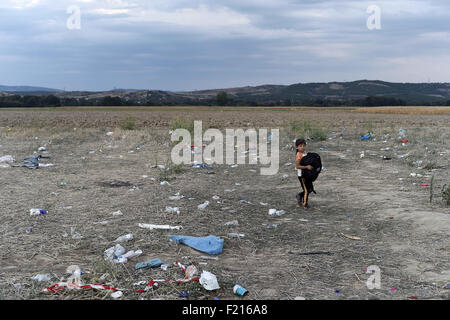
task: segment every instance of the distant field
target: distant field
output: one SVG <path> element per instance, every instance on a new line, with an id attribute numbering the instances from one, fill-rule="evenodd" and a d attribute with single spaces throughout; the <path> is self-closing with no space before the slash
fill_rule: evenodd
<path id="1" fill-rule="evenodd" d="M 357 108 L 353 111 L 362 113 L 395 114 L 403 114 L 422 115 L 420 114 L 427 115 L 450 115 L 450 107 L 366 107 L 364 108 Z"/>
<path id="2" fill-rule="evenodd" d="M 24 111 L 28 110 L 41 111 L 115 111 L 178 111 L 187 110 L 191 111 L 194 110 L 217 111 L 255 111 L 276 110 L 299 111 L 344 111 L 355 110 L 357 107 L 301 107 L 273 106 L 267 107 L 259 106 L 255 107 L 245 106 L 239 106 L 235 107 L 231 106 L 222 107 L 218 106 L 72 106 L 68 107 L 49 107 L 33 108 L 29 107 L 25 108 L 6 108 L 0 109 L 2 111 Z"/>

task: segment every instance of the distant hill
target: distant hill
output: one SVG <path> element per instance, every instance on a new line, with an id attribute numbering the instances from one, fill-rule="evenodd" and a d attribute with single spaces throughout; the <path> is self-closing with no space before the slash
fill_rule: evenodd
<path id="1" fill-rule="evenodd" d="M 450 105 L 450 83 L 395 83 L 376 80 L 361 80 L 350 82 L 306 83 L 300 83 L 289 85 L 266 85 L 179 92 L 156 90 L 117 89 L 106 91 L 65 91 L 47 88 L 23 86 L 0 86 L 0 96 L 7 96 L 13 93 L 24 95 L 42 95 L 55 94 L 61 101 L 62 105 L 143 105 L 215 105 L 217 94 L 224 90 L 227 94 L 227 105 L 309 105 L 313 106 L 354 105 L 370 106 L 383 105 Z"/>
<path id="2" fill-rule="evenodd" d="M 360 80 L 362 81 L 346 82 L 314 83 L 301 83 L 283 86 L 269 85 L 261 86 L 214 90 L 208 90 L 179 93 L 180 96 L 195 98 L 212 98 L 220 91 L 225 91 L 231 99 L 254 101 L 258 102 L 271 100 L 272 101 L 281 101 L 285 100 L 296 101 L 314 100 L 318 99 L 342 101 L 363 99 L 369 97 L 383 97 L 399 99 L 403 100 L 407 102 L 420 101 L 425 102 L 442 100 L 443 101 L 450 100 L 450 83 L 393 83 L 380 81 Z"/>
<path id="3" fill-rule="evenodd" d="M 21 93 L 32 92 L 37 92 L 35 93 L 42 92 L 62 92 L 63 90 L 48 88 L 43 87 L 25 86 L 10 86 L 0 85 L 0 92 L 17 92 Z"/>

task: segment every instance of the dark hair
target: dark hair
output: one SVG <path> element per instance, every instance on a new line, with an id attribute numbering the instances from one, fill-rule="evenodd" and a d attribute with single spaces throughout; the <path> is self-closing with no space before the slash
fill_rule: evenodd
<path id="1" fill-rule="evenodd" d="M 295 143 L 295 145 L 296 147 L 300 145 L 306 145 L 306 143 L 305 139 L 297 139 Z"/>
<path id="2" fill-rule="evenodd" d="M 306 143 L 305 139 L 297 139 L 295 142 L 296 149 L 299 145 L 306 145 Z M 297 148 L 295 151 L 296 155 L 299 152 Z"/>

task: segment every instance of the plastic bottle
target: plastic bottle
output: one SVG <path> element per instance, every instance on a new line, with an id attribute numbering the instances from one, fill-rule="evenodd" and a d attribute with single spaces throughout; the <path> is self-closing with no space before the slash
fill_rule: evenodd
<path id="1" fill-rule="evenodd" d="M 47 210 L 43 209 L 30 209 L 30 214 L 31 216 L 36 215 L 43 215 L 47 214 Z"/>
<path id="2" fill-rule="evenodd" d="M 127 234 L 122 236 L 121 236 L 116 239 L 115 242 L 120 242 L 129 241 L 133 239 L 133 235 L 131 234 Z"/>
<path id="3" fill-rule="evenodd" d="M 204 210 L 209 204 L 209 201 L 206 201 L 202 204 L 198 205 L 198 209 L 200 210 Z"/>

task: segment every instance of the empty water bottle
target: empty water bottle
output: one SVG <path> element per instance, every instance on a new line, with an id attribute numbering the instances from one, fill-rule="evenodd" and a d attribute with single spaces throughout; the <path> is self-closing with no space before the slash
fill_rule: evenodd
<path id="1" fill-rule="evenodd" d="M 122 236 L 121 236 L 116 239 L 115 242 L 120 242 L 129 241 L 133 239 L 133 235 L 131 234 L 127 234 Z"/>

